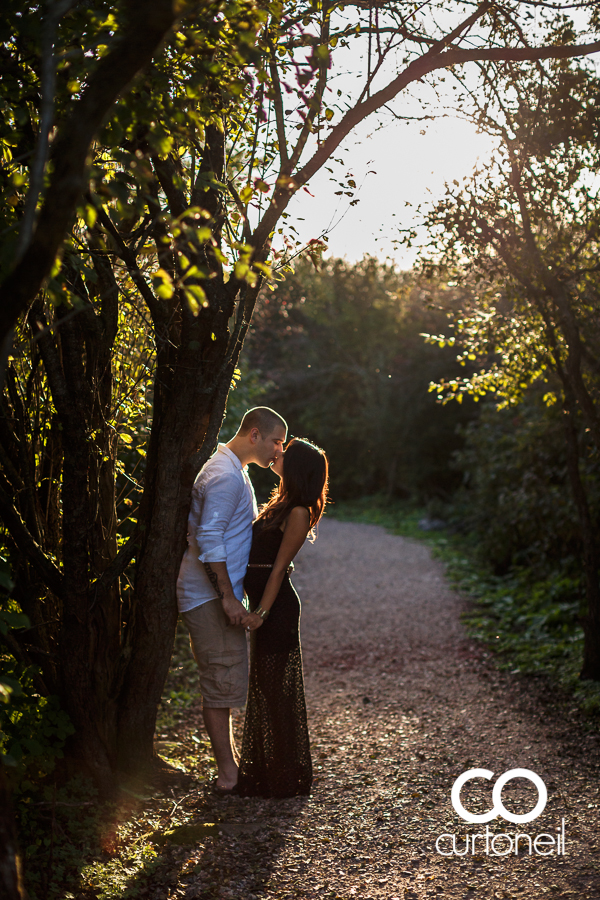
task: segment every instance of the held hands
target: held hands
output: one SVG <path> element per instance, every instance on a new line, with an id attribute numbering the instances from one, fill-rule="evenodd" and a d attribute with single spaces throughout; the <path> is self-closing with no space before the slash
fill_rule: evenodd
<path id="1" fill-rule="evenodd" d="M 237 626 L 244 624 L 244 619 L 248 616 L 248 612 L 242 603 L 233 595 L 223 595 L 221 602 L 224 611 L 230 625 Z"/>
<path id="2" fill-rule="evenodd" d="M 253 631 L 259 628 L 263 623 L 264 619 L 260 615 L 251 612 L 246 614 L 246 616 L 242 622 L 243 627 L 248 631 Z"/>
<path id="3" fill-rule="evenodd" d="M 248 611 L 243 604 L 232 595 L 224 595 L 221 602 L 229 624 L 233 626 L 242 626 L 248 631 L 253 631 L 262 625 L 264 620 L 262 616 Z"/>

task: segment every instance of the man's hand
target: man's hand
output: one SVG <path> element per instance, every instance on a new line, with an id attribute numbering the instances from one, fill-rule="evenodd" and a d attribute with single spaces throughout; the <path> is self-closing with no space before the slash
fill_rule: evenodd
<path id="1" fill-rule="evenodd" d="M 248 616 L 248 612 L 242 603 L 232 594 L 230 595 L 223 595 L 221 601 L 223 609 L 230 625 L 235 626 L 243 625 L 243 620 Z"/>
<path id="2" fill-rule="evenodd" d="M 248 631 L 253 631 L 257 629 L 262 625 L 264 621 L 263 617 L 255 613 L 247 613 L 241 624 Z"/>
<path id="3" fill-rule="evenodd" d="M 241 602 L 235 597 L 228 572 L 226 562 L 222 561 L 214 561 L 211 563 L 204 563 L 204 567 L 211 582 L 221 602 L 224 611 L 230 625 L 237 626 L 241 625 L 242 620 L 247 614 L 247 610 Z"/>

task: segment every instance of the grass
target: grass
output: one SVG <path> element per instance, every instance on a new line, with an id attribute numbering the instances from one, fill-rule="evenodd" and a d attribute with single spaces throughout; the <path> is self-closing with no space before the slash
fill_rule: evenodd
<path id="1" fill-rule="evenodd" d="M 579 680 L 583 651 L 583 631 L 579 622 L 581 599 L 579 581 L 558 569 L 541 580 L 526 569 L 515 570 L 504 576 L 495 576 L 480 557 L 476 543 L 471 536 L 445 528 L 423 530 L 424 519 L 432 519 L 426 508 L 399 501 L 387 501 L 379 495 L 336 504 L 329 513 L 333 518 L 382 526 L 395 534 L 425 542 L 431 547 L 433 555 L 445 563 L 446 573 L 454 587 L 471 598 L 470 610 L 463 616 L 468 635 L 491 649 L 496 666 L 513 674 L 543 675 L 569 694 L 590 720 L 600 721 L 600 683 Z"/>

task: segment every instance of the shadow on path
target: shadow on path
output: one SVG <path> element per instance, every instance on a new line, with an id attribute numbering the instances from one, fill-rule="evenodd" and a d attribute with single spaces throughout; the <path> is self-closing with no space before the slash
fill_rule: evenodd
<path id="1" fill-rule="evenodd" d="M 304 800 L 212 799 L 200 789 L 177 801 L 179 822 L 200 827 L 161 846 L 158 859 L 128 880 L 132 895 L 161 900 L 204 898 L 382 900 L 422 900 L 440 897 L 446 900 L 540 900 L 545 897 L 567 900 L 600 900 L 598 829 L 600 756 L 597 736 L 587 733 L 582 719 L 541 681 L 498 674 L 480 647 L 467 639 L 459 621 L 464 602 L 444 581 L 443 568 L 422 544 L 388 534 L 380 527 L 325 520 L 316 543 L 303 549 L 293 578 L 303 602 L 302 635 L 315 782 L 311 797 Z M 436 840 L 443 833 L 460 835 L 456 848 L 464 851 L 464 835 L 485 832 L 485 826 L 465 823 L 449 802 L 452 785 L 460 774 L 473 767 L 491 769 L 495 778 L 514 767 L 537 772 L 548 788 L 548 804 L 539 818 L 521 827 L 498 817 L 489 823 L 489 842 L 495 834 L 556 834 L 565 819 L 566 853 L 494 855 L 481 839 L 473 853 L 446 857 L 437 852 Z M 501 796 L 508 812 L 522 814 L 536 805 L 537 792 L 530 782 L 519 779 L 507 784 Z M 467 809 L 480 814 L 491 807 L 491 783 L 479 780 L 464 787 L 461 798 Z M 507 839 L 499 837 L 494 846 L 502 853 Z M 185 727 L 176 739 L 186 741 Z"/>

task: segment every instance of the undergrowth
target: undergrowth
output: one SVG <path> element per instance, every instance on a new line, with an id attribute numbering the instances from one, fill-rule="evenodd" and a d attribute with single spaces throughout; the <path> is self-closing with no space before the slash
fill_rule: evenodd
<path id="1" fill-rule="evenodd" d="M 579 679 L 583 653 L 583 632 L 579 619 L 582 600 L 580 580 L 557 569 L 543 578 L 535 577 L 528 568 L 515 569 L 503 576 L 494 575 L 480 558 L 476 542 L 469 535 L 450 529 L 423 507 L 400 501 L 388 501 L 379 495 L 335 504 L 328 514 L 337 519 L 379 525 L 396 534 L 426 542 L 435 556 L 445 562 L 447 575 L 454 586 L 473 600 L 463 619 L 469 636 L 481 642 L 492 651 L 496 666 L 513 674 L 544 675 L 571 695 L 586 714 L 597 722 L 600 718 L 600 684 Z"/>
<path id="2" fill-rule="evenodd" d="M 30 772 L 34 763 L 38 766 L 35 783 L 24 778 L 13 779 L 13 796 L 29 900 L 116 900 L 159 894 L 164 887 L 165 896 L 172 874 L 171 849 L 161 847 L 165 830 L 188 824 L 189 814 L 174 802 L 172 790 L 149 785 L 125 786 L 113 803 L 100 803 L 91 782 L 76 777 L 62 785 L 53 763 L 63 745 L 56 744 L 56 735 L 45 730 L 47 747 L 27 746 Z M 171 768 L 194 773 L 196 786 L 215 775 L 215 763 L 209 743 L 199 728 L 199 699 L 196 664 L 191 656 L 187 632 L 182 624 L 177 631 L 172 662 L 158 715 L 156 751 Z M 13 717 L 19 712 L 23 694 L 15 690 Z M 18 774 L 21 761 L 4 756 L 14 764 L 7 771 Z M 16 758 L 18 748 L 14 742 L 9 747 Z"/>

